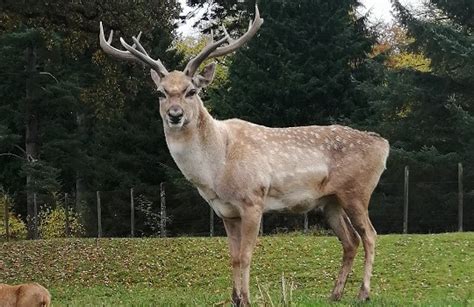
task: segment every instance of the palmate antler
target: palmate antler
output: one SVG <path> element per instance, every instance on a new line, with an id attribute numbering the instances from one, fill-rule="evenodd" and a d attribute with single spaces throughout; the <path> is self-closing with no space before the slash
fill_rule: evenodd
<path id="1" fill-rule="evenodd" d="M 250 40 L 256 33 L 264 21 L 260 16 L 257 5 L 255 8 L 255 17 L 253 22 L 250 22 L 249 27 L 246 33 L 237 39 L 232 39 L 223 26 L 224 37 L 214 43 L 212 35 L 210 43 L 203 48 L 200 53 L 188 62 L 184 71 L 185 74 L 190 77 L 194 76 L 200 64 L 208 58 L 212 58 L 222 56 L 233 52 Z M 122 60 L 139 62 L 143 63 L 153 69 L 161 76 L 167 75 L 168 71 L 159 59 L 154 59 L 150 57 L 139 41 L 141 35 L 141 31 L 137 37 L 132 37 L 134 44 L 131 46 L 120 37 L 121 44 L 127 50 L 122 50 L 112 47 L 113 29 L 106 41 L 102 22 L 100 22 L 100 33 L 99 35 L 100 45 L 104 52 L 112 56 Z M 226 42 L 229 44 L 221 47 L 219 47 Z"/>

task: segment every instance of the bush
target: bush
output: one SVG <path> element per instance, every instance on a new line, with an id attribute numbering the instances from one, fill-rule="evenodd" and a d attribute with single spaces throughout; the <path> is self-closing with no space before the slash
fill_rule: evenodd
<path id="1" fill-rule="evenodd" d="M 66 214 L 65 210 L 63 206 L 59 205 L 54 209 L 48 208 L 40 212 L 39 217 L 39 229 L 40 237 L 44 239 L 67 237 L 66 230 Z M 85 229 L 83 225 L 79 222 L 80 218 L 78 214 L 70 211 L 69 214 L 69 228 L 70 230 L 69 237 L 79 237 L 85 235 Z"/>
<path id="2" fill-rule="evenodd" d="M 26 225 L 20 218 L 16 216 L 12 213 L 10 213 L 9 216 L 9 229 L 10 239 L 14 239 L 19 240 L 26 239 L 27 235 L 27 229 Z M 6 230 L 3 220 L 0 224 L 0 239 L 6 239 Z"/>
<path id="3" fill-rule="evenodd" d="M 27 228 L 24 222 L 18 217 L 8 210 L 8 214 L 9 218 L 8 220 L 9 228 L 9 239 L 26 239 L 27 233 Z M 5 208 L 9 209 L 12 205 L 12 199 L 0 185 L 0 239 L 6 239 L 6 229 L 4 220 L 5 214 Z"/>

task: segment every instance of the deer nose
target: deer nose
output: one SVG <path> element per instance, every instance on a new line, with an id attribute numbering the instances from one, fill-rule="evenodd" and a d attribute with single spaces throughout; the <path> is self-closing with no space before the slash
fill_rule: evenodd
<path id="1" fill-rule="evenodd" d="M 183 111 L 181 107 L 177 106 L 173 106 L 168 110 L 168 114 L 169 118 L 172 123 L 179 123 L 181 119 L 183 116 Z"/>

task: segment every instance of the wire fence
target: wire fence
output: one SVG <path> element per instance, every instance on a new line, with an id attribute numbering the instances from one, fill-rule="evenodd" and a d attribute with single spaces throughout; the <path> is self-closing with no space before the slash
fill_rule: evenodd
<path id="1" fill-rule="evenodd" d="M 163 183 L 158 186 L 143 186 L 110 191 L 83 192 L 80 196 L 66 193 L 51 195 L 33 193 L 34 213 L 32 219 L 33 239 L 41 236 L 38 230 L 42 212 L 60 207 L 64 209 L 65 218 L 64 231 L 65 237 L 71 234 L 71 217 L 79 211 L 82 224 L 86 227 L 85 235 L 91 237 L 196 236 L 224 236 L 225 232 L 223 223 L 199 195 L 195 189 L 190 186 L 186 188 L 168 183 Z M 410 180 L 408 167 L 406 167 L 403 180 L 392 182 L 381 181 L 373 194 L 369 211 L 374 226 L 379 233 L 424 233 L 474 230 L 474 183 L 462 181 L 463 177 L 458 175 L 458 180 L 439 181 L 435 180 Z M 260 231 L 262 235 L 300 231 L 306 233 L 328 233 L 322 212 L 316 210 L 302 215 L 275 213 L 264 214 Z M 9 225 L 9 217 L 8 206 L 5 206 L 4 225 Z M 4 227 L 5 237 L 9 239 L 9 227 Z M 459 171 L 462 176 L 462 165 L 458 165 Z"/>

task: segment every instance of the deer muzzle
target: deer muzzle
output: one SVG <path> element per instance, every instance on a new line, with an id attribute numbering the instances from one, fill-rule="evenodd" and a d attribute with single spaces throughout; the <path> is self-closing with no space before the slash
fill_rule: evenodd
<path id="1" fill-rule="evenodd" d="M 168 120 L 170 125 L 174 126 L 175 125 L 181 125 L 182 123 L 184 113 L 182 108 L 179 106 L 175 105 L 173 106 L 172 106 L 168 109 L 167 114 Z"/>

